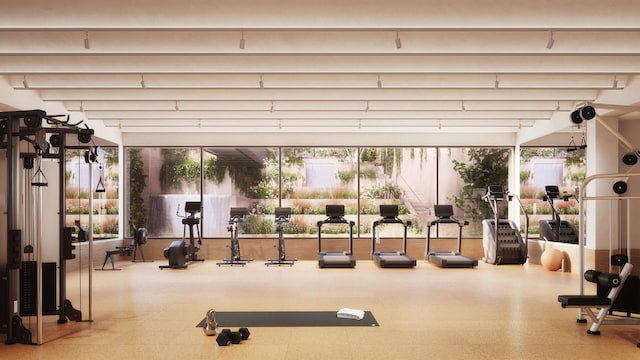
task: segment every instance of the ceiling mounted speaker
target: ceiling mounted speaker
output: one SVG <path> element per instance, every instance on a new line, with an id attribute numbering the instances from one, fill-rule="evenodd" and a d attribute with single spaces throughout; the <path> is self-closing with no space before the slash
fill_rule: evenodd
<path id="1" fill-rule="evenodd" d="M 38 116 L 28 116 L 23 119 L 26 126 L 32 128 L 40 128 L 42 123 L 42 118 Z"/>
<path id="2" fill-rule="evenodd" d="M 615 193 L 620 195 L 625 193 L 627 190 L 627 186 L 626 182 L 622 181 L 616 181 L 613 186 L 613 190 Z"/>
<path id="3" fill-rule="evenodd" d="M 623 154 L 622 161 L 625 165 L 632 166 L 636 164 L 638 160 L 638 159 L 635 153 L 628 153 L 624 155 Z"/>

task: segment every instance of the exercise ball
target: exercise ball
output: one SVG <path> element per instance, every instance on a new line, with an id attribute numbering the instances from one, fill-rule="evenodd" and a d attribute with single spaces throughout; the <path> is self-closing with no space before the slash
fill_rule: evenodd
<path id="1" fill-rule="evenodd" d="M 547 270 L 552 271 L 556 271 L 561 269 L 564 257 L 564 253 L 562 251 L 555 249 L 551 248 L 544 251 L 541 256 L 540 261 L 543 267 Z"/>

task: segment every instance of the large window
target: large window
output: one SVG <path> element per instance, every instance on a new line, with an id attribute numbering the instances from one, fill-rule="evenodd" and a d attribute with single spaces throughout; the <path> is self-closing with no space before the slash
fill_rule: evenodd
<path id="1" fill-rule="evenodd" d="M 181 218 L 185 215 L 184 206 L 187 201 L 200 201 L 201 177 L 201 157 L 199 148 L 149 148 L 139 149 L 131 148 L 126 150 L 127 176 L 129 209 L 128 216 L 135 227 L 146 227 L 151 235 L 162 237 L 182 235 L 183 229 Z"/>
<path id="2" fill-rule="evenodd" d="M 520 197 L 530 218 L 530 232 L 534 238 L 539 232 L 539 226 L 540 220 L 552 220 L 552 209 L 548 201 L 544 200 L 545 186 L 550 185 L 558 186 L 560 193 L 564 197 L 554 202 L 554 206 L 562 219 L 577 225 L 579 221 L 579 207 L 578 200 L 580 187 L 586 176 L 586 158 L 584 149 L 574 149 L 570 151 L 565 148 L 522 148 L 520 156 L 521 162 L 520 182 L 521 188 Z"/>
<path id="3" fill-rule="evenodd" d="M 345 205 L 345 218 L 356 222 L 358 211 L 358 198 L 357 177 L 358 169 L 357 148 L 282 148 L 282 167 L 281 177 L 282 199 L 282 207 L 292 207 L 292 220 L 286 232 L 294 232 L 302 234 L 317 234 L 317 222 L 326 218 L 325 212 L 326 205 L 335 204 Z M 349 227 L 336 225 L 322 228 L 323 232 L 344 233 L 349 232 Z"/>
<path id="4" fill-rule="evenodd" d="M 66 159 L 65 170 L 66 214 L 66 226 L 74 227 L 79 223 L 83 228 L 88 228 L 89 222 L 89 214 L 93 213 L 93 235 L 95 240 L 114 238 L 119 237 L 119 222 L 118 222 L 120 203 L 118 195 L 118 149 L 114 147 L 105 147 L 88 154 L 87 148 L 79 149 L 67 149 L 65 155 Z M 98 162 L 87 162 L 88 157 L 95 157 L 99 152 Z M 93 197 L 93 205 L 90 209 L 90 197 Z"/>
<path id="5" fill-rule="evenodd" d="M 400 219 L 412 221 L 408 234 L 413 237 L 425 237 L 428 223 L 434 219 L 433 209 L 435 204 L 452 204 L 456 218 L 472 222 L 465 230 L 467 236 L 481 236 L 481 221 L 489 207 L 479 199 L 488 185 L 506 185 L 512 150 L 507 148 L 369 147 L 365 148 L 347 147 L 312 148 L 292 147 L 273 148 L 251 147 L 222 147 L 218 148 L 128 148 L 126 152 L 129 217 L 140 226 L 146 226 L 153 237 L 174 237 L 183 235 L 179 208 L 187 201 L 202 201 L 202 235 L 206 237 L 226 237 L 230 209 L 236 207 L 247 208 L 248 215 L 240 226 L 242 234 L 274 234 L 273 214 L 276 207 L 291 207 L 292 219 L 285 227 L 285 232 L 302 236 L 317 236 L 317 221 L 324 219 L 326 204 L 344 204 L 346 218 L 356 222 L 356 236 L 371 237 L 371 222 L 380 218 L 379 209 L 380 204 L 398 204 Z M 438 226 L 434 229 L 440 237 L 457 236 L 457 227 Z M 381 226 L 382 236 L 400 235 L 403 229 L 396 226 Z M 349 230 L 347 226 L 330 226 L 325 231 L 340 235 Z"/>

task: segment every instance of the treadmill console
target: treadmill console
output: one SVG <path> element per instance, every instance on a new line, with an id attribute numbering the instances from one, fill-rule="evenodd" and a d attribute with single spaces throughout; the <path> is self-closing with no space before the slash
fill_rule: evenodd
<path id="1" fill-rule="evenodd" d="M 381 216 L 386 219 L 395 219 L 399 214 L 398 205 L 380 205 L 380 216 Z"/>
<path id="2" fill-rule="evenodd" d="M 342 218 L 345 214 L 345 209 L 344 205 L 326 205 L 326 209 L 325 212 L 327 217 L 332 218 Z"/>
<path id="3" fill-rule="evenodd" d="M 291 214 L 291 208 L 287 207 L 285 208 L 275 208 L 275 218 L 276 222 L 287 222 L 290 220 Z"/>

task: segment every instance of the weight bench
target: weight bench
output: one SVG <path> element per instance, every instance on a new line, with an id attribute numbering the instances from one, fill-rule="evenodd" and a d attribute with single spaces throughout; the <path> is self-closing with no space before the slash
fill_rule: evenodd
<path id="1" fill-rule="evenodd" d="M 584 323 L 588 322 L 582 315 L 587 315 L 593 322 L 587 333 L 593 335 L 600 335 L 599 327 L 604 324 L 617 324 L 621 325 L 634 324 L 640 324 L 640 319 L 617 316 L 611 313 L 611 308 L 631 272 L 633 265 L 627 262 L 624 265 L 620 274 L 603 273 L 595 270 L 587 270 L 584 275 L 585 280 L 602 286 L 606 286 L 611 288 L 607 296 L 589 295 L 559 295 L 558 300 L 561 304 L 562 308 L 580 308 L 580 314 L 577 322 Z"/>

